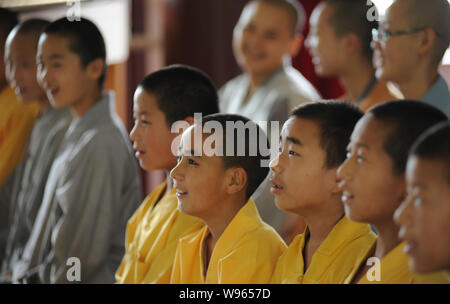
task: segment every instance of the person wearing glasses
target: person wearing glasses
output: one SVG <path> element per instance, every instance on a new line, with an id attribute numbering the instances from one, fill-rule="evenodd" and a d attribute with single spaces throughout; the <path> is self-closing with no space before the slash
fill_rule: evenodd
<path id="1" fill-rule="evenodd" d="M 371 21 L 366 18 L 368 7 L 365 0 L 352 1 L 344 0 L 327 0 L 319 3 L 314 9 L 310 19 L 310 30 L 305 43 L 312 57 L 316 74 L 323 77 L 338 77 L 339 81 L 345 90 L 345 95 L 338 98 L 352 103 L 359 107 L 362 111 L 366 111 L 375 105 L 385 101 L 398 99 L 402 96 L 396 89 L 390 88 L 386 82 L 378 81 L 375 76 L 375 69 L 372 63 L 373 50 L 371 46 L 371 31 L 379 26 L 377 21 Z"/>
<path id="2" fill-rule="evenodd" d="M 376 68 L 376 75 L 379 80 L 390 81 L 396 84 L 406 99 L 412 99 L 421 100 L 438 108 L 450 117 L 450 95 L 448 85 L 444 79 L 438 72 L 438 67 L 449 44 L 450 38 L 450 7 L 447 0 L 396 0 L 388 9 L 377 30 L 373 30 L 374 63 Z"/>

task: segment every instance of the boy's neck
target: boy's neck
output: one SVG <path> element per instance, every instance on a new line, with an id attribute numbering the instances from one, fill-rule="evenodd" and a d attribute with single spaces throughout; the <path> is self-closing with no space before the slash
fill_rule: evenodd
<path id="1" fill-rule="evenodd" d="M 330 204 L 326 205 L 324 204 L 312 212 L 307 213 L 305 212 L 300 213 L 304 219 L 309 232 L 309 238 L 305 241 L 304 252 L 304 266 L 305 271 L 309 267 L 313 255 L 335 226 L 343 217 L 345 215 L 342 204 Z"/>
<path id="2" fill-rule="evenodd" d="M 250 72 L 248 73 L 249 77 L 249 86 L 246 99 L 250 99 L 254 92 L 268 80 L 272 75 L 283 67 L 281 64 L 278 68 L 268 72 L 254 73 Z"/>
<path id="3" fill-rule="evenodd" d="M 345 72 L 339 75 L 339 80 L 345 90 L 347 97 L 351 102 L 355 102 L 363 93 L 367 86 L 373 78 L 375 74 L 375 70 L 370 62 L 363 61 L 359 61 L 358 63 L 355 62 L 352 66 L 348 67 Z"/>
<path id="4" fill-rule="evenodd" d="M 82 116 L 92 108 L 102 97 L 102 91 L 100 88 L 96 88 L 90 91 L 89 91 L 75 104 L 71 106 L 72 111 L 75 117 L 80 117 Z"/>
<path id="5" fill-rule="evenodd" d="M 377 232 L 377 238 L 375 252 L 374 256 L 380 259 L 384 257 L 398 245 L 402 241 L 398 237 L 399 228 L 392 219 L 385 222 L 377 224 L 374 223 L 372 224 Z"/>
<path id="6" fill-rule="evenodd" d="M 219 202 L 216 202 L 216 206 L 219 206 L 202 219 L 207 225 L 211 235 L 212 240 L 211 242 L 215 244 L 233 219 L 246 202 L 244 197 L 236 196 L 231 196 Z"/>
<path id="7" fill-rule="evenodd" d="M 216 202 L 217 206 L 221 206 L 225 208 L 217 208 L 213 214 L 207 218 L 202 218 L 208 227 L 209 233 L 208 237 L 205 240 L 205 245 L 207 249 L 206 263 L 205 268 L 206 269 L 215 246 L 218 241 L 223 233 L 239 211 L 243 207 L 245 203 L 242 203 L 243 200 L 239 200 L 234 196 L 220 202 Z"/>
<path id="8" fill-rule="evenodd" d="M 41 115 L 45 113 L 49 110 L 51 106 L 49 100 L 45 97 L 41 97 L 43 98 L 38 99 L 38 101 L 40 105 L 40 113 Z"/>

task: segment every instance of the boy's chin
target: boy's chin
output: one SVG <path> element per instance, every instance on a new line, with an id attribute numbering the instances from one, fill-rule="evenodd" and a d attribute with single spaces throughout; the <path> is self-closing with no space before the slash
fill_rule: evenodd
<path id="1" fill-rule="evenodd" d="M 344 207 L 345 213 L 346 218 L 354 222 L 365 222 L 364 220 L 359 217 L 353 212 L 352 213 L 351 209 L 346 206 Z"/>
<path id="2" fill-rule="evenodd" d="M 292 209 L 292 202 L 290 202 L 287 200 L 283 198 L 276 196 L 275 199 L 275 204 L 277 208 L 283 211 L 288 212 L 295 213 Z"/>
<path id="3" fill-rule="evenodd" d="M 178 199 L 178 209 L 181 213 L 192 216 L 196 216 L 195 213 L 191 212 L 185 202 L 180 201 L 180 199 Z"/>
<path id="4" fill-rule="evenodd" d="M 441 265 L 436 265 L 436 259 L 419 257 L 420 256 L 410 256 L 409 259 L 409 265 L 410 269 L 414 272 L 422 275 L 426 275 L 428 273 L 440 271 L 440 270 L 445 269 L 445 265 L 439 266 Z"/>

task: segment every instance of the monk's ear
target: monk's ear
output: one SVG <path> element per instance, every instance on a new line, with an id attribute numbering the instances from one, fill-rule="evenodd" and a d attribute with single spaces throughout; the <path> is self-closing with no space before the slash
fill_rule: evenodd
<path id="1" fill-rule="evenodd" d="M 89 77 L 93 79 L 99 79 L 103 74 L 105 65 L 105 61 L 103 59 L 99 58 L 92 60 L 86 67 Z"/>
<path id="2" fill-rule="evenodd" d="M 337 177 L 337 171 L 338 167 L 328 170 L 327 176 L 326 177 L 329 182 L 332 194 L 338 194 L 342 191 L 339 187 L 339 184 L 341 181 L 342 180 Z"/>
<path id="3" fill-rule="evenodd" d="M 193 125 L 194 123 L 194 117 L 190 116 L 187 117 L 183 120 L 186 121 L 189 125 Z"/>
<path id="4" fill-rule="evenodd" d="M 289 48 L 289 54 L 291 57 L 295 57 L 301 49 L 303 44 L 303 41 L 304 39 L 302 35 L 298 35 L 294 37 L 293 37 L 290 43 Z"/>
<path id="5" fill-rule="evenodd" d="M 346 50 L 347 54 L 354 54 L 360 52 L 359 49 L 362 47 L 361 42 L 361 41 L 355 33 L 348 33 L 341 38 L 341 44 L 342 42 L 345 50 Z"/>
<path id="6" fill-rule="evenodd" d="M 235 167 L 227 169 L 226 174 L 226 180 L 227 184 L 226 185 L 228 194 L 235 194 L 245 189 L 247 185 L 247 181 L 248 179 L 246 171 L 243 168 L 239 167 Z"/>
<path id="7" fill-rule="evenodd" d="M 420 55 L 423 55 L 431 52 L 435 44 L 436 40 L 436 33 L 434 29 L 430 27 L 423 29 L 419 35 L 419 40 L 418 38 L 419 46 L 418 51 Z"/>

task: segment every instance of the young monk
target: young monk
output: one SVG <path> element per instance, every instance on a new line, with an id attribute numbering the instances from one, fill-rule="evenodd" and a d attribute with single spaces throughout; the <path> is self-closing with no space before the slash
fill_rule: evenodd
<path id="1" fill-rule="evenodd" d="M 367 250 L 364 257 L 354 268 L 344 283 L 437 283 L 442 282 L 443 277 L 439 274 L 426 277 L 418 276 L 409 270 L 407 257 L 403 251 L 405 245 L 398 237 L 399 227 L 395 224 L 393 216 L 395 211 L 406 196 L 406 183 L 404 174 L 409 149 L 417 138 L 428 128 L 437 123 L 447 120 L 446 115 L 436 108 L 425 103 L 408 100 L 401 100 L 388 102 L 374 107 L 358 122 L 352 134 L 348 149 L 347 158 L 338 171 L 338 177 L 343 181 L 339 184 L 343 191 L 342 200 L 344 204 L 346 216 L 351 220 L 358 222 L 369 223 L 377 230 L 378 238 Z"/>
<path id="2" fill-rule="evenodd" d="M 9 35 L 6 44 L 6 55 L 11 87 L 13 87 L 19 99 L 25 102 L 36 101 L 40 104 L 40 112 L 28 141 L 26 152 L 19 165 L 14 172 L 11 184 L 4 185 L 1 191 L 11 204 L 8 239 L 2 273 L 9 277 L 15 264 L 21 257 L 25 244 L 29 237 L 38 211 L 43 198 L 46 183 L 51 166 L 72 118 L 69 108 L 54 109 L 51 105 L 44 90 L 39 86 L 36 76 L 36 54 L 39 37 L 43 29 L 51 22 L 40 19 L 29 19 L 15 27 Z"/>
<path id="3" fill-rule="evenodd" d="M 408 196 L 395 213 L 395 220 L 400 226 L 399 237 L 406 241 L 405 252 L 409 257 L 409 265 L 412 270 L 419 273 L 426 273 L 441 270 L 446 271 L 447 283 L 450 283 L 450 238 L 449 234 L 450 226 L 450 123 L 446 122 L 433 127 L 426 131 L 415 143 L 410 152 L 407 163 L 406 176 L 408 188 Z"/>
<path id="4" fill-rule="evenodd" d="M 193 123 L 195 114 L 206 115 L 219 112 L 217 92 L 209 77 L 199 70 L 188 66 L 178 65 L 173 65 L 157 71 L 146 76 L 137 87 L 134 97 L 134 109 L 135 125 L 130 134 L 140 166 L 145 170 L 164 170 L 167 175 L 167 180 L 156 188 L 152 193 L 147 196 L 133 216 L 128 220 L 125 243 L 126 251 L 121 263 L 115 274 L 117 283 L 169 283 L 175 253 L 179 238 L 199 229 L 204 226 L 200 220 L 182 213 L 177 208 L 176 190 L 173 186 L 172 179 L 169 175 L 170 170 L 177 165 L 177 144 L 174 144 L 181 133 L 178 128 L 172 129 L 175 122 L 183 122 L 186 127 Z"/>
<path id="5" fill-rule="evenodd" d="M 304 218 L 307 226 L 303 233 L 296 236 L 285 253 L 279 258 L 272 283 L 342 283 L 355 265 L 363 256 L 364 251 L 374 242 L 375 236 L 371 231 L 369 225 L 352 222 L 345 218 L 336 173 L 338 166 L 345 160 L 346 148 L 354 125 L 363 114 L 356 106 L 343 102 L 332 101 L 308 103 L 293 110 L 290 118 L 283 127 L 281 135 L 281 147 L 279 155 L 271 162 L 272 178 L 272 189 L 277 207 L 286 211 L 294 213 Z"/>
<path id="6" fill-rule="evenodd" d="M 228 284 L 269 283 L 278 257 L 286 247 L 283 241 L 273 228 L 261 220 L 255 205 L 250 196 L 268 174 L 267 162 L 270 152 L 264 157 L 262 147 L 267 146 L 267 138 L 257 124 L 240 115 L 217 114 L 204 117 L 202 121 L 195 124 L 184 132 L 181 140 L 178 164 L 171 172 L 177 190 L 178 204 L 181 212 L 200 218 L 205 224 L 204 228 L 179 240 L 170 283 L 192 284 L 199 283 Z"/>

